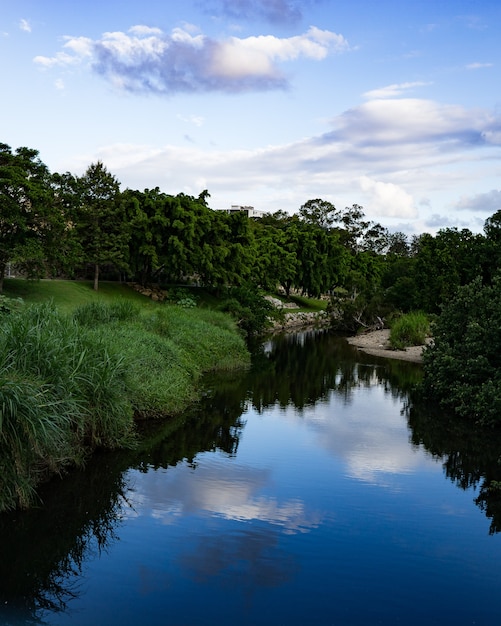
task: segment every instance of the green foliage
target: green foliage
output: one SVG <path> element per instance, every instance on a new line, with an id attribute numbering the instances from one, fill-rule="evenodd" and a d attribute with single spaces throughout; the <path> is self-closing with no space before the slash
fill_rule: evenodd
<path id="1" fill-rule="evenodd" d="M 390 344 L 393 349 L 401 350 L 407 347 L 424 345 L 430 330 L 430 325 L 428 317 L 424 312 L 417 311 L 405 314 L 399 317 L 392 323 L 389 340 Z"/>
<path id="2" fill-rule="evenodd" d="M 48 474 L 60 471 L 68 465 L 81 462 L 85 451 L 99 446 L 110 447 L 122 446 L 130 441 L 133 432 L 132 411 L 126 397 L 125 372 L 121 358 L 111 356 L 104 343 L 95 341 L 69 318 L 60 314 L 52 304 L 32 305 L 21 312 L 3 317 L 1 324 L 0 349 L 2 364 L 0 371 L 0 456 L 3 466 L 0 479 L 2 486 L 0 493 L 10 494 L 0 505 L 0 509 L 16 505 L 16 493 L 20 504 L 25 505 L 35 485 Z"/>
<path id="3" fill-rule="evenodd" d="M 80 243 L 82 247 L 84 261 L 92 264 L 94 271 L 94 289 L 98 290 L 100 270 L 104 264 L 111 264 L 119 270 L 125 270 L 128 266 L 127 260 L 128 246 L 130 234 L 124 205 L 121 199 L 118 180 L 108 171 L 101 161 L 90 165 L 83 176 L 79 180 L 81 191 L 81 204 L 78 209 L 76 227 Z"/>
<path id="4" fill-rule="evenodd" d="M 7 262 L 22 262 L 27 270 L 39 265 L 42 258 L 44 247 L 48 246 L 57 220 L 56 214 L 53 210 L 49 171 L 39 158 L 38 151 L 24 147 L 17 149 L 14 153 L 7 144 L 0 143 L 0 292 L 1 292 Z"/>
<path id="5" fill-rule="evenodd" d="M 270 326 L 270 318 L 272 318 L 277 314 L 275 308 L 253 284 L 247 284 L 241 287 L 235 287 L 227 289 L 226 296 L 220 306 L 220 310 L 231 314 L 237 321 L 238 326 L 244 331 L 247 337 L 264 332 L 266 328 Z"/>
<path id="6" fill-rule="evenodd" d="M 10 298 L 0 293 L 0 314 L 8 314 L 17 311 L 19 311 L 24 304 L 23 300 L 20 298 Z"/>
<path id="7" fill-rule="evenodd" d="M 498 273 L 491 285 L 483 285 L 480 278 L 465 286 L 460 288 L 456 296 L 444 306 L 442 313 L 434 325 L 432 332 L 434 340 L 432 345 L 424 351 L 424 373 L 423 390 L 426 396 L 438 401 L 445 408 L 483 425 L 491 425 L 499 423 L 501 416 L 501 277 Z"/>

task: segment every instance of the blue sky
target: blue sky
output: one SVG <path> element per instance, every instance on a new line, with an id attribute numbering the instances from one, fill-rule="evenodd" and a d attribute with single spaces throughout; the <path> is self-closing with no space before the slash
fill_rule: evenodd
<path id="1" fill-rule="evenodd" d="M 499 82 L 501 63 L 501 2 L 495 0 L 144 0 L 140 2 L 43 0 L 2 0 L 0 15 L 1 94 L 0 141 L 13 147 L 34 147 L 52 171 L 82 174 L 91 163 L 101 160 L 126 189 L 158 188 L 167 193 L 197 195 L 207 188 L 211 208 L 224 208 L 234 204 L 252 205 L 259 210 L 296 212 L 308 199 L 323 198 L 341 209 L 356 203 L 363 206 L 367 217 L 391 229 L 417 234 L 454 226 L 481 232 L 485 219 L 501 208 L 501 93 Z"/>

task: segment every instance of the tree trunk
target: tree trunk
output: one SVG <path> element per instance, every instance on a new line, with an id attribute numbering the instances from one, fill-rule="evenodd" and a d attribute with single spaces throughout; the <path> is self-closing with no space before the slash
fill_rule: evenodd
<path id="1" fill-rule="evenodd" d="M 4 276 L 5 278 L 6 263 L 2 262 L 0 262 L 0 294 L 2 294 L 3 290 Z"/>
<path id="2" fill-rule="evenodd" d="M 95 265 L 94 280 L 93 290 L 98 291 L 99 281 L 99 265 L 97 262 Z"/>

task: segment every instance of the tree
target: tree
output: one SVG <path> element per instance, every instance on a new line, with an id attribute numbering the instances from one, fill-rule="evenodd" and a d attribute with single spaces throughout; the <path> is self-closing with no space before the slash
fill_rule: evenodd
<path id="1" fill-rule="evenodd" d="M 414 276 L 418 299 L 417 305 L 427 312 L 438 313 L 442 304 L 450 300 L 455 294 L 458 288 L 469 283 L 482 272 L 481 265 L 481 259 L 483 247 L 483 238 L 472 233 L 467 228 L 459 231 L 455 228 L 447 228 L 439 231 L 435 237 L 427 233 L 420 236 L 416 243 L 416 260 L 414 270 Z"/>
<path id="2" fill-rule="evenodd" d="M 302 220 L 309 224 L 316 225 L 323 229 L 327 230 L 331 228 L 335 222 L 339 219 L 340 215 L 338 211 L 332 203 L 321 199 L 311 199 L 301 206 L 299 210 L 299 214 Z"/>
<path id="3" fill-rule="evenodd" d="M 54 219 L 50 237 L 46 243 L 45 251 L 49 273 L 53 275 L 62 274 L 66 276 L 73 276 L 76 268 L 83 264 L 83 249 L 78 236 L 77 223 L 82 200 L 82 190 L 78 178 L 69 172 L 62 174 L 56 173 L 52 175 L 50 183 L 52 191 L 53 213 Z"/>
<path id="4" fill-rule="evenodd" d="M 28 270 L 43 263 L 45 242 L 54 224 L 54 219 L 50 181 L 50 172 L 40 159 L 38 151 L 24 147 L 18 148 L 14 153 L 9 146 L 2 143 L 0 147 L 0 292 L 1 294 L 7 264 L 11 262 L 24 263 Z"/>
<path id="5" fill-rule="evenodd" d="M 82 203 L 78 212 L 78 220 L 76 225 L 86 261 L 92 264 L 94 268 L 94 289 L 98 290 L 100 270 L 101 266 L 108 263 L 124 271 L 127 267 L 127 256 L 129 231 L 125 216 L 125 207 L 121 199 L 119 182 L 106 168 L 99 160 L 96 164 L 91 164 L 79 181 L 82 189 Z"/>
<path id="6" fill-rule="evenodd" d="M 501 419 L 501 275 L 498 271 L 492 285 L 483 285 L 480 277 L 460 288 L 452 299 L 446 303 L 433 329 L 433 344 L 424 351 L 424 372 L 423 389 L 425 396 L 440 403 L 443 407 L 458 415 L 470 418 L 482 425 L 497 425 Z"/>
<path id="7" fill-rule="evenodd" d="M 298 268 L 296 250 L 288 244 L 285 225 L 292 217 L 282 212 L 265 215 L 262 219 L 253 221 L 251 225 L 253 230 L 256 249 L 252 277 L 254 281 L 264 289 L 274 291 L 280 284 L 288 295 Z"/>

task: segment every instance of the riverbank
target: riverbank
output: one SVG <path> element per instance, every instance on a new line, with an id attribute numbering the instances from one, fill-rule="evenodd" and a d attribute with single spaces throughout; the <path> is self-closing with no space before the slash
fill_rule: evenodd
<path id="1" fill-rule="evenodd" d="M 409 347 L 404 350 L 396 350 L 392 349 L 389 342 L 390 329 L 384 329 L 382 330 L 372 331 L 347 338 L 348 343 L 358 348 L 367 354 L 418 363 L 422 363 L 422 354 L 424 346 L 415 346 Z"/>
<path id="2" fill-rule="evenodd" d="M 200 308 L 185 309 L 177 305 L 145 306 L 124 299 L 109 303 L 97 300 L 79 307 L 70 314 L 64 313 L 52 302 L 28 305 L 0 318 L 0 352 L 5 356 L 0 368 L 1 441 L 0 512 L 18 507 L 27 509 L 35 499 L 38 485 L 74 466 L 81 466 L 96 449 L 116 449 L 133 446 L 137 439 L 135 423 L 140 419 L 177 415 L 200 397 L 200 382 L 204 372 L 241 369 L 250 366 L 250 356 L 247 346 L 233 319 L 224 313 Z"/>

